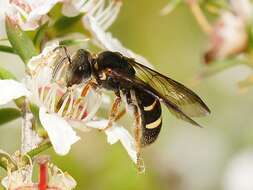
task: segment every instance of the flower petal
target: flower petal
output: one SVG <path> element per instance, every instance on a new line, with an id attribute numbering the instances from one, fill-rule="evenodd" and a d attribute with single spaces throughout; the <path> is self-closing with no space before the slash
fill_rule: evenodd
<path id="1" fill-rule="evenodd" d="M 241 1 L 235 0 L 230 0 L 231 5 L 235 13 L 245 20 L 248 21 L 250 20 L 248 19 L 251 19 L 253 12 L 253 8 L 251 3 L 250 0 L 239 0 Z"/>
<path id="2" fill-rule="evenodd" d="M 130 134 L 125 128 L 118 126 L 114 124 L 113 127 L 110 128 L 105 131 L 105 132 L 107 136 L 107 140 L 109 144 L 113 144 L 119 141 L 121 142 L 121 143 L 127 151 L 134 163 L 137 163 L 137 155 L 134 138 L 130 135 Z M 99 129 L 103 129 L 107 127 L 108 123 L 108 120 L 102 119 L 100 120 L 96 120 L 90 121 L 86 123 L 86 126 Z"/>
<path id="3" fill-rule="evenodd" d="M 10 173 L 9 175 L 5 177 L 1 180 L 1 184 L 7 189 L 20 189 L 18 188 L 25 185 L 27 186 L 31 186 L 33 185 L 32 180 L 32 174 L 30 168 L 31 167 L 30 165 L 26 165 L 26 166 Z"/>
<path id="4" fill-rule="evenodd" d="M 134 58 L 136 61 L 141 63 L 147 66 L 148 67 L 153 68 L 153 66 L 147 59 L 140 55 L 135 53 L 129 49 L 128 49 L 121 44 L 121 43 L 118 39 L 114 38 L 110 32 L 105 32 L 98 24 L 95 18 L 91 17 L 92 16 L 87 15 L 83 20 L 86 27 L 92 34 L 96 44 L 97 45 L 103 49 L 107 49 L 111 51 L 116 51 L 121 53 L 125 56 Z"/>
<path id="5" fill-rule="evenodd" d="M 87 126 L 91 128 L 99 129 L 103 130 L 102 129 L 106 128 L 108 124 L 108 120 L 104 119 L 100 119 L 98 120 L 92 120 L 87 122 L 86 125 Z"/>
<path id="6" fill-rule="evenodd" d="M 7 38 L 5 28 L 5 14 L 8 9 L 9 5 L 8 0 L 1 0 L 0 3 L 0 39 L 4 39 Z"/>
<path id="7" fill-rule="evenodd" d="M 54 51 L 58 46 L 59 48 L 59 43 L 58 41 L 54 41 L 54 42 L 47 44 L 47 46 L 43 49 L 42 53 L 38 55 L 31 58 L 27 64 L 28 67 L 30 71 L 35 72 L 38 67 L 43 64 L 51 66 L 52 62 L 54 62 L 58 52 Z"/>
<path id="8" fill-rule="evenodd" d="M 42 24 L 46 22 L 48 19 L 46 15 L 57 3 L 61 1 L 62 0 L 31 0 L 29 3 L 30 8 L 31 6 L 31 11 L 29 12 L 25 22 L 21 25 L 21 28 L 24 30 L 34 30 Z"/>
<path id="9" fill-rule="evenodd" d="M 220 17 L 219 19 L 214 26 L 213 30 L 210 36 L 209 48 L 205 55 L 205 59 L 207 63 L 214 60 L 215 59 L 222 59 L 227 57 L 233 55 L 240 53 L 246 49 L 247 47 L 248 36 L 245 23 L 244 22 L 241 18 L 235 15 L 230 12 L 223 12 Z"/>
<path id="10" fill-rule="evenodd" d="M 46 113 L 46 109 L 42 107 L 40 110 L 39 114 L 40 120 L 43 126 L 47 132 L 49 136 L 51 142 L 56 152 L 57 153 L 61 155 L 65 155 L 70 151 L 71 145 L 78 141 L 81 138 L 76 135 L 76 133 L 68 123 L 62 118 L 55 114 L 52 114 Z"/>
<path id="11" fill-rule="evenodd" d="M 137 154 L 136 150 L 135 143 L 134 139 L 126 129 L 122 127 L 115 127 L 115 126 L 106 130 L 105 132 L 107 136 L 107 139 L 108 143 L 113 144 L 117 142 L 119 140 L 127 151 L 129 155 L 135 164 L 136 162 L 137 164 Z"/>
<path id="12" fill-rule="evenodd" d="M 49 173 L 49 179 L 48 186 L 51 187 L 58 187 L 60 189 L 70 190 L 75 188 L 77 184 L 74 178 L 71 176 L 66 172 L 62 173 L 63 172 L 58 172 L 61 170 L 54 165 L 53 168 L 54 171 Z M 53 176 L 52 174 L 53 172 Z"/>
<path id="13" fill-rule="evenodd" d="M 7 103 L 14 99 L 16 99 L 23 96 L 29 96 L 31 95 L 30 91 L 28 91 L 24 84 L 21 83 L 14 80 L 10 80 L 10 79 L 8 80 L 0 80 L 0 87 L 1 91 L 0 96 L 0 105 L 6 104 Z"/>

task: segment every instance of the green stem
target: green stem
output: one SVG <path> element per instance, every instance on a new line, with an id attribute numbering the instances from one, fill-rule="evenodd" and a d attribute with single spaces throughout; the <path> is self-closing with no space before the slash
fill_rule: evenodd
<path id="1" fill-rule="evenodd" d="M 13 48 L 9 46 L 4 45 L 0 45 L 0 51 L 3 52 L 7 53 L 16 54 Z"/>
<path id="2" fill-rule="evenodd" d="M 32 158 L 42 152 L 46 150 L 52 146 L 51 142 L 49 141 L 47 141 L 43 143 L 39 145 L 40 146 L 28 152 L 27 155 L 31 157 Z"/>

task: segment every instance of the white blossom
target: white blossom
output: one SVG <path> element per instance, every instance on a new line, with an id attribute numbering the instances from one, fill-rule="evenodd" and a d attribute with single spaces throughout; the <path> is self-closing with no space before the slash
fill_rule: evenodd
<path id="1" fill-rule="evenodd" d="M 28 176 L 27 172 L 27 168 L 31 167 L 28 164 L 27 166 L 20 168 L 17 170 L 13 172 L 8 171 L 8 176 L 4 178 L 3 178 L 1 182 L 3 186 L 7 189 L 17 189 L 25 185 L 25 186 L 29 187 L 33 187 L 34 185 L 32 181 L 32 176 L 31 172 Z"/>
<path id="2" fill-rule="evenodd" d="M 247 45 L 248 37 L 245 22 L 239 17 L 229 12 L 223 12 L 220 18 L 214 26 L 212 33 L 211 31 L 210 42 L 210 46 L 208 51 L 206 55 L 207 59 L 220 58 L 224 58 L 231 55 L 238 53 L 239 53 L 245 49 Z"/>
<path id="3" fill-rule="evenodd" d="M 53 7 L 58 3 L 63 3 L 62 10 L 62 14 L 66 16 L 71 17 L 76 16 L 81 13 L 85 13 L 91 11 L 97 0 L 0 0 L 0 38 L 6 38 L 5 26 L 4 22 L 6 14 L 19 25 L 24 31 L 34 30 L 49 20 L 50 20 L 48 14 Z"/>
<path id="4" fill-rule="evenodd" d="M 250 0 L 230 0 L 231 5 L 235 13 L 241 18 L 246 21 L 250 21 L 249 19 L 253 18 L 252 17 L 253 9 L 252 2 L 251 4 Z"/>
<path id="5" fill-rule="evenodd" d="M 75 188 L 77 184 L 74 178 L 66 172 L 62 172 L 57 166 L 51 164 L 50 166 L 49 164 L 49 169 L 48 174 L 49 174 L 48 178 L 49 178 L 48 182 L 48 186 L 53 189 L 54 188 L 58 188 L 62 190 L 70 190 Z"/>
<path id="6" fill-rule="evenodd" d="M 96 6 L 83 17 L 83 22 L 85 27 L 89 30 L 92 35 L 92 39 L 95 44 L 101 48 L 104 49 L 112 51 L 120 52 L 121 53 L 125 56 L 133 58 L 138 62 L 139 62 L 147 66 L 152 68 L 153 67 L 149 62 L 149 61 L 140 55 L 137 54 L 123 46 L 119 40 L 113 37 L 111 33 L 110 32 L 106 32 L 109 27 L 110 27 L 117 17 L 119 13 L 122 3 L 121 1 L 117 0 L 110 0 L 110 4 L 106 6 L 104 0 L 99 0 Z"/>
<path id="7" fill-rule="evenodd" d="M 16 189 L 38 189 L 38 183 L 34 183 L 32 179 L 33 174 L 34 170 L 34 165 L 30 162 L 28 165 L 20 167 L 16 170 L 12 172 L 8 168 L 7 176 L 3 178 L 1 182 L 3 186 L 7 189 L 13 190 Z M 47 181 L 45 181 L 46 185 L 47 185 L 47 189 L 68 190 L 74 189 L 75 188 L 77 184 L 74 178 L 67 173 L 68 172 L 63 172 L 55 165 L 51 163 L 49 165 L 46 161 L 45 163 L 46 171 L 44 172 L 47 172 L 41 175 L 47 175 Z M 30 169 L 28 174 L 27 172 L 27 168 L 32 168 Z M 16 164 L 19 165 L 23 163 L 21 163 Z"/>
<path id="8" fill-rule="evenodd" d="M 102 95 L 100 90 L 95 90 L 91 89 L 86 96 L 82 96 L 82 91 L 85 87 L 85 84 L 75 85 L 69 89 L 64 82 L 66 70 L 68 65 L 68 61 L 62 62 L 59 67 L 59 55 L 62 56 L 59 49 L 55 50 L 58 46 L 58 44 L 53 44 L 50 46 L 46 47 L 40 55 L 34 57 L 29 61 L 27 70 L 28 74 L 24 79 L 22 83 L 12 80 L 0 80 L 0 88 L 2 92 L 0 95 L 0 105 L 5 104 L 11 100 L 25 95 L 30 101 L 39 107 L 39 118 L 49 137 L 56 152 L 61 155 L 67 154 L 74 143 L 80 139 L 70 125 L 76 126 L 72 123 L 78 123 L 80 128 L 95 128 L 100 121 L 100 129 L 106 128 L 108 120 L 94 121 L 95 115 L 101 104 Z M 120 140 L 123 145 L 126 149 L 135 163 L 137 159 L 133 156 L 136 155 L 135 146 L 132 146 L 133 142 L 133 139 L 127 130 L 114 124 L 114 127 L 105 131 L 107 135 L 109 144 L 113 144 Z M 54 68 L 58 65 L 58 71 L 54 72 Z"/>

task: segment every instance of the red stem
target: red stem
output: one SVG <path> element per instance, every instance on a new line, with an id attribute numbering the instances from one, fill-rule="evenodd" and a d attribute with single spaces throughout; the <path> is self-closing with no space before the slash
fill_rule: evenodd
<path id="1" fill-rule="evenodd" d="M 40 173 L 39 186 L 39 190 L 46 190 L 47 188 L 47 163 L 43 163 L 45 164 L 41 164 L 40 167 Z"/>

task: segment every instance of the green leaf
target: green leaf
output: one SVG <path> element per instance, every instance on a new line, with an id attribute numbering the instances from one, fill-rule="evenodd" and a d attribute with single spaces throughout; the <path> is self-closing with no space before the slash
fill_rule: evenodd
<path id="1" fill-rule="evenodd" d="M 0 45 L 0 51 L 2 52 L 9 53 L 16 54 L 12 47 L 4 45 Z"/>
<path id="2" fill-rule="evenodd" d="M 0 66 L 0 78 L 1 80 L 10 79 L 16 80 L 16 78 L 11 72 Z M 25 98 L 23 97 L 21 97 L 15 100 L 15 103 L 20 109 L 22 106 Z"/>
<path id="3" fill-rule="evenodd" d="M 59 44 L 61 46 L 67 46 L 78 45 L 83 44 L 89 40 L 88 38 L 86 39 L 69 39 L 60 41 Z"/>
<path id="4" fill-rule="evenodd" d="M 5 79 L 16 79 L 16 77 L 9 71 L 0 66 L 0 79 L 4 80 Z"/>
<path id="5" fill-rule="evenodd" d="M 41 47 L 41 42 L 42 42 L 45 36 L 46 32 L 48 28 L 48 22 L 44 24 L 40 27 L 35 35 L 34 40 L 33 38 L 33 42 L 35 46 L 39 51 Z"/>
<path id="6" fill-rule="evenodd" d="M 47 140 L 42 143 L 36 148 L 27 153 L 31 158 L 32 158 L 42 152 L 52 147 L 52 145 L 50 141 L 48 140 Z"/>
<path id="7" fill-rule="evenodd" d="M 22 31 L 15 21 L 12 20 L 8 17 L 7 16 L 5 22 L 7 35 L 10 42 L 14 50 L 21 58 L 24 62 L 26 64 L 33 56 L 37 55 L 37 53 L 32 41 L 24 31 Z"/>
<path id="8" fill-rule="evenodd" d="M 0 110 L 0 125 L 2 125 L 9 122 L 14 120 L 20 117 L 21 117 L 21 113 L 20 110 L 13 108 L 3 108 L 1 109 Z"/>
<path id="9" fill-rule="evenodd" d="M 67 29 L 68 29 L 73 25 L 79 21 L 80 21 L 80 20 L 83 16 L 83 14 L 80 14 L 80 15 L 73 17 L 69 17 L 63 16 L 58 19 L 55 23 L 54 26 L 56 30 L 61 31 Z"/>
<path id="10" fill-rule="evenodd" d="M 66 36 L 66 34 L 74 33 L 78 33 L 77 32 L 82 34 L 89 35 L 89 31 L 86 30 L 83 26 L 82 20 L 83 14 L 81 14 L 75 17 L 71 17 L 61 16 L 61 17 L 57 19 L 48 32 L 49 36 L 52 39 L 54 37 Z"/>
<path id="11" fill-rule="evenodd" d="M 35 121 L 36 125 L 36 129 L 37 133 L 40 137 L 46 138 L 48 137 L 47 133 L 42 125 L 40 121 L 39 114 L 39 107 L 36 105 L 31 103 L 30 105 L 30 109 L 33 114 Z"/>

